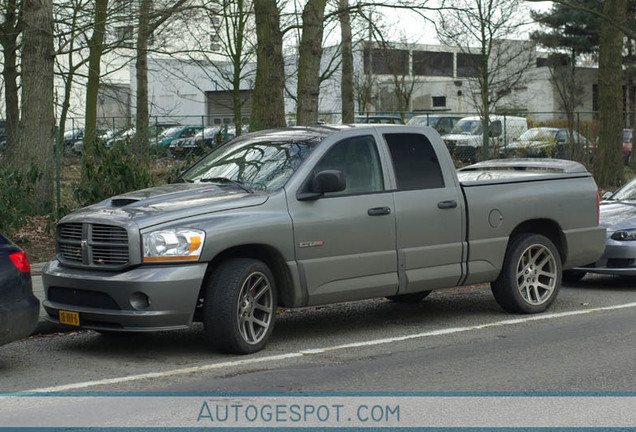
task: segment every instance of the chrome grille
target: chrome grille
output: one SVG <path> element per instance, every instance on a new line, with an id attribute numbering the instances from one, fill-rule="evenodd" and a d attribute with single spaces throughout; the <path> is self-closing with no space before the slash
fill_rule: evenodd
<path id="1" fill-rule="evenodd" d="M 128 232 L 122 227 L 100 224 L 68 223 L 70 224 L 59 224 L 58 229 L 57 244 L 60 261 L 64 263 L 89 267 L 118 268 L 128 264 L 129 260 Z"/>
<path id="2" fill-rule="evenodd" d="M 82 237 L 82 223 L 71 223 L 69 224 L 60 225 L 58 228 L 59 237 L 68 240 L 74 240 L 81 241 Z"/>

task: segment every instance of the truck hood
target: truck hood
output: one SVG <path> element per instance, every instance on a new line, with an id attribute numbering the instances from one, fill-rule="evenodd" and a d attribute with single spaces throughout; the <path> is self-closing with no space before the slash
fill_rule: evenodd
<path id="1" fill-rule="evenodd" d="M 620 201 L 616 202 L 612 201 L 603 201 L 600 206 L 600 225 L 605 227 L 611 232 L 622 229 L 636 229 L 636 201 Z"/>
<path id="2" fill-rule="evenodd" d="M 136 224 L 140 229 L 178 219 L 182 219 L 203 214 L 244 207 L 257 206 L 267 201 L 269 194 L 262 192 L 248 193 L 231 185 L 218 185 L 202 183 L 191 184 L 185 183 L 177 183 L 140 190 L 119 195 L 93 205 L 81 209 L 63 218 L 60 223 L 77 222 L 87 222 L 122 225 Z"/>

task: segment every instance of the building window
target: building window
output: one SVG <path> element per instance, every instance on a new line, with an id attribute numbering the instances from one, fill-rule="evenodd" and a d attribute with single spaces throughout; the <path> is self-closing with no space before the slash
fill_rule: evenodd
<path id="1" fill-rule="evenodd" d="M 118 41 L 127 42 L 132 42 L 133 40 L 133 26 L 129 25 L 127 26 L 120 26 L 115 28 L 115 36 Z"/>
<path id="2" fill-rule="evenodd" d="M 392 49 L 364 48 L 364 70 L 365 74 L 380 74 L 403 75 L 409 75 L 409 50 L 404 50 Z"/>
<path id="3" fill-rule="evenodd" d="M 477 77 L 479 74 L 479 67 L 481 59 L 481 55 L 477 54 L 457 53 L 457 77 Z"/>
<path id="4" fill-rule="evenodd" d="M 132 0 L 115 0 L 114 5 L 114 11 L 115 15 L 128 19 L 132 16 L 133 12 L 133 4 Z"/>
<path id="5" fill-rule="evenodd" d="M 433 107 L 446 107 L 446 97 L 444 96 L 435 96 L 433 97 L 432 98 L 432 103 Z"/>
<path id="6" fill-rule="evenodd" d="M 453 76 L 453 54 L 448 52 L 413 51 L 413 75 L 436 76 Z"/>

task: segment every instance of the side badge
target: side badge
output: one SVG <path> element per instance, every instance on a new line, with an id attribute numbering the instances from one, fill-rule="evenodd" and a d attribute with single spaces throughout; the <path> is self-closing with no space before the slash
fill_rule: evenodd
<path id="1" fill-rule="evenodd" d="M 305 248 L 322 246 L 325 243 L 321 240 L 319 241 L 310 241 L 300 242 L 299 245 L 300 248 Z"/>

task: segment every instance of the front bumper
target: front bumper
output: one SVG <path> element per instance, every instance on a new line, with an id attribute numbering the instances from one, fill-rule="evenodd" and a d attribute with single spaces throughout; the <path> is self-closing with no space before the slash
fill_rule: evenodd
<path id="1" fill-rule="evenodd" d="M 42 275 L 46 299 L 43 303 L 48 321 L 59 323 L 59 310 L 79 313 L 79 327 L 101 330 L 128 331 L 155 331 L 185 328 L 191 324 L 202 284 L 204 280 L 207 264 L 202 262 L 196 264 L 143 266 L 120 272 L 110 272 L 70 268 L 61 266 L 58 261 L 53 261 L 44 268 Z"/>
<path id="2" fill-rule="evenodd" d="M 37 325 L 39 316 L 40 305 L 38 300 L 31 292 L 27 296 L 18 301 L 0 305 L 0 345 L 2 345 L 29 336 L 33 331 Z"/>
<path id="3" fill-rule="evenodd" d="M 636 276 L 636 241 L 618 241 L 608 238 L 606 243 L 605 250 L 601 258 L 594 263 L 589 265 L 575 268 L 577 270 L 602 274 L 620 275 L 627 276 Z"/>

